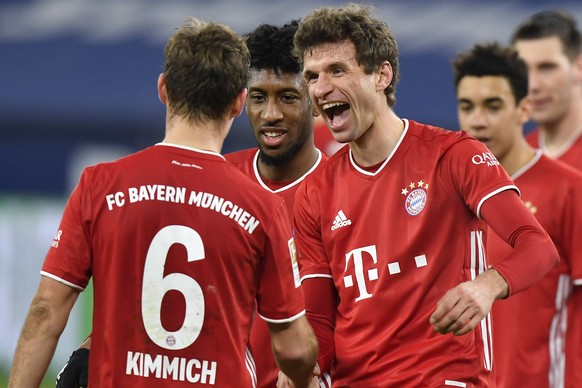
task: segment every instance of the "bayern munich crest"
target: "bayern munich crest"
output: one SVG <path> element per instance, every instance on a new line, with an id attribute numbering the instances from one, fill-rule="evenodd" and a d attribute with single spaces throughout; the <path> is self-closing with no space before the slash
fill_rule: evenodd
<path id="1" fill-rule="evenodd" d="M 425 208 L 427 201 L 427 196 L 428 184 L 421 180 L 416 183 L 412 182 L 400 192 L 402 195 L 406 195 L 405 206 L 406 211 L 411 215 L 414 216 L 418 215 Z"/>

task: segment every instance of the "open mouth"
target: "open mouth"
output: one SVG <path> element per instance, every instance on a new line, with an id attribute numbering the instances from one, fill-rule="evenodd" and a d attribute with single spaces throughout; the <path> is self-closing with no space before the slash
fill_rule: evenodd
<path id="1" fill-rule="evenodd" d="M 282 142 L 284 137 L 286 133 L 287 132 L 283 130 L 265 129 L 260 132 L 260 134 L 264 144 L 272 147 L 277 146 Z"/>
<path id="2" fill-rule="evenodd" d="M 327 117 L 330 124 L 334 127 L 340 126 L 346 122 L 349 115 L 350 108 L 349 104 L 341 102 L 334 102 L 330 103 L 325 103 L 322 107 Z"/>

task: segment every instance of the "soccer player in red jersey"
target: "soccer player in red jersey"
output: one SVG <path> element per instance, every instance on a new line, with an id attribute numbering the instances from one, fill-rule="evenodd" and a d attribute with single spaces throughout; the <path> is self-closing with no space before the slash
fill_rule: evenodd
<path id="1" fill-rule="evenodd" d="M 284 199 L 288 208 L 291 226 L 295 195 L 296 191 L 303 179 L 318 168 L 327 157 L 314 146 L 314 110 L 296 57 L 292 54 L 293 46 L 293 38 L 299 22 L 293 21 L 281 27 L 266 24 L 259 27 L 246 36 L 246 43 L 251 56 L 246 112 L 259 147 L 225 155 L 226 159 L 266 190 L 276 194 Z M 251 328 L 249 340 L 257 371 L 257 386 L 265 388 L 275 387 L 279 369 L 270 350 L 270 336 L 265 322 L 256 317 Z M 321 381 L 322 387 L 332 386 L 328 375 L 324 375 Z M 299 280 L 298 268 L 295 266 L 297 280 Z"/>
<path id="2" fill-rule="evenodd" d="M 320 168 L 304 180 L 296 193 L 294 225 L 308 318 L 319 340 L 320 352 L 318 362 L 322 371 L 330 369 L 334 387 L 426 387 L 445 386 L 468 387 L 493 385 L 489 310 L 494 300 L 513 295 L 532 285 L 558 263 L 558 253 L 547 234 L 523 204 L 512 181 L 488 149 L 464 131 L 454 132 L 400 118 L 394 112 L 396 82 L 399 74 L 397 45 L 387 23 L 371 15 L 371 7 L 352 4 L 344 7 L 321 7 L 303 19 L 295 36 L 295 50 L 301 60 L 310 95 L 337 141 L 350 144 L 338 151 Z M 515 248 L 507 259 L 490 268 L 485 255 L 487 224 Z"/>
<path id="3" fill-rule="evenodd" d="M 564 387 L 566 332 L 581 329 L 567 325 L 568 306 L 574 279 L 582 279 L 582 217 L 582 173 L 563 163 L 552 159 L 530 146 L 523 136 L 523 125 L 529 120 L 531 105 L 527 99 L 528 74 L 526 65 L 514 50 L 494 44 L 476 46 L 467 52 L 459 54 L 454 62 L 459 121 L 462 128 L 486 144 L 518 186 L 523 201 L 551 237 L 560 255 L 560 264 L 549 272 L 541 281 L 518 295 L 495 303 L 492 308 L 494 363 L 498 387 L 526 387 L 531 388 Z M 489 262 L 494 265 L 511 254 L 511 247 L 492 232 L 487 243 Z"/>
<path id="4" fill-rule="evenodd" d="M 514 47 L 527 64 L 529 75 L 529 96 L 532 106 L 532 117 L 538 127 L 528 134 L 527 139 L 535 148 L 540 148 L 551 157 L 559 159 L 582 171 L 582 36 L 572 15 L 558 11 L 545 11 L 533 15 L 517 27 L 512 36 L 511 40 Z"/>
<path id="5" fill-rule="evenodd" d="M 42 268 L 40 285 L 32 304 L 15 355 L 10 384 L 14 387 L 38 386 L 78 293 L 93 275 L 95 305 L 89 371 L 93 386 L 170 387 L 207 385 L 252 387 L 256 385 L 253 362 L 247 344 L 255 303 L 262 318 L 269 323 L 275 357 L 284 373 L 302 387 L 311 382 L 318 346 L 304 315 L 303 295 L 293 278 L 294 244 L 284 200 L 258 187 L 218 153 L 234 119 L 240 114 L 245 102 L 249 55 L 244 42 L 226 26 L 192 19 L 171 37 L 166 47 L 164 71 L 157 82 L 160 99 L 167 107 L 166 134 L 163 142 L 117 161 L 87 168 L 67 204 L 60 227 Z"/>
<path id="6" fill-rule="evenodd" d="M 521 23 L 514 32 L 511 39 L 513 45 L 528 66 L 529 84 L 528 96 L 532 103 L 532 117 L 539 127 L 528 134 L 527 139 L 534 147 L 540 148 L 549 156 L 560 160 L 582 171 L 582 35 L 573 16 L 560 11 L 545 11 L 533 15 Z M 566 387 L 582 387 L 582 330 L 568 330 L 566 353 Z M 576 286 L 569 303 L 568 327 L 573 328 L 582 328 L 582 278 L 574 279 Z"/>
<path id="7" fill-rule="evenodd" d="M 303 79 L 299 63 L 292 53 L 293 47 L 293 38 L 299 22 L 293 21 L 280 27 L 266 24 L 260 26 L 244 37 L 251 56 L 246 110 L 259 147 L 226 154 L 224 158 L 265 189 L 283 198 L 287 206 L 291 225 L 295 192 L 305 176 L 314 171 L 327 157 L 314 146 L 314 110 Z M 257 379 L 257 387 L 275 387 L 279 370 L 271 349 L 271 339 L 267 323 L 256 314 L 251 329 L 249 340 L 256 369 Z M 72 388 L 76 382 L 86 380 L 87 350 L 81 349 L 74 352 L 71 358 L 58 377 L 57 387 Z M 322 384 L 328 388 L 331 384 L 328 374 L 322 377 Z M 84 344 L 83 347 L 89 348 L 91 344 Z"/>

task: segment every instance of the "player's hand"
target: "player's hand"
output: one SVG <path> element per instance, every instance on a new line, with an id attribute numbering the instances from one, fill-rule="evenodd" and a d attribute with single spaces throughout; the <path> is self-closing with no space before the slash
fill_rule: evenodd
<path id="1" fill-rule="evenodd" d="M 89 349 L 81 348 L 74 351 L 67 362 L 57 376 L 56 383 L 56 388 L 86 388 L 88 385 L 89 352 Z"/>
<path id="2" fill-rule="evenodd" d="M 276 386 L 278 388 L 297 388 L 289 378 L 282 371 L 278 371 L 278 380 Z M 313 375 L 312 379 L 308 382 L 307 388 L 320 388 L 319 374 L 320 376 L 320 369 L 317 363 L 316 364 L 313 371 Z"/>
<path id="3" fill-rule="evenodd" d="M 448 291 L 439 301 L 435 310 L 430 318 L 430 322 L 434 327 L 434 331 L 444 334 L 452 332 L 455 335 L 463 335 L 468 333 L 476 327 L 479 323 L 489 312 L 494 301 L 507 295 L 508 287 L 504 279 L 494 270 L 488 270 L 472 281 L 462 283 Z"/>

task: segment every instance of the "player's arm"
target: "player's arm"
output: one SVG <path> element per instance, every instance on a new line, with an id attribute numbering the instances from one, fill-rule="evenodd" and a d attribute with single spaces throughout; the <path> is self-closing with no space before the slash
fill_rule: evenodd
<path id="1" fill-rule="evenodd" d="M 302 286 L 305 297 L 306 316 L 316 336 L 319 346 L 318 364 L 322 373 L 328 372 L 331 368 L 332 363 L 335 357 L 335 352 L 334 333 L 336 317 L 338 296 L 337 290 L 331 278 L 317 277 L 312 278 L 303 279 Z"/>
<path id="2" fill-rule="evenodd" d="M 471 331 L 489 312 L 494 301 L 512 295 L 533 285 L 558 263 L 559 257 L 553 242 L 534 217 L 524 205 L 513 190 L 506 190 L 487 199 L 482 206 L 481 215 L 495 233 L 514 248 L 510 256 L 471 281 L 465 282 L 448 291 L 437 304 L 437 308 L 430 318 L 430 323 L 434 325 L 434 330 L 443 334 L 451 332 L 457 335 L 463 335 Z"/>
<path id="3" fill-rule="evenodd" d="M 88 383 L 89 355 L 89 351 L 91 347 L 92 337 L 88 336 L 84 342 L 74 351 L 72 353 L 69 359 L 58 374 L 56 381 L 56 388 L 64 388 L 87 387 Z"/>
<path id="4" fill-rule="evenodd" d="M 318 352 L 318 347 L 316 338 L 305 316 L 302 316 L 292 321 L 284 323 L 268 323 L 269 329 L 271 333 L 273 352 L 278 365 L 280 369 L 291 381 L 294 387 L 309 387 L 313 380 L 313 374 Z"/>
<path id="5" fill-rule="evenodd" d="M 60 336 L 65 327 L 71 310 L 80 291 L 42 275 L 38 289 L 33 299 L 16 348 L 8 386 L 15 388 L 38 387 L 50 363 Z"/>

